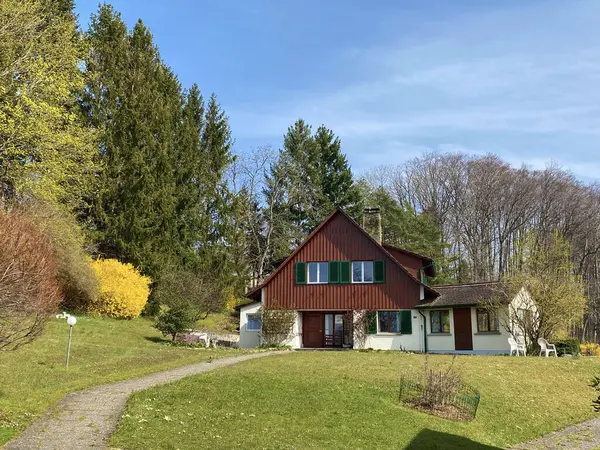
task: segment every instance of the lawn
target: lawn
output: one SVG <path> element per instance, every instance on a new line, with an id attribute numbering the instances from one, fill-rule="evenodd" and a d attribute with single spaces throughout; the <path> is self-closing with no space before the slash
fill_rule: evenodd
<path id="1" fill-rule="evenodd" d="M 590 378 L 600 372 L 600 365 L 595 357 L 581 359 L 492 356 L 459 356 L 454 363 L 468 382 L 480 390 L 481 400 L 476 419 L 470 422 L 457 422 L 428 415 L 400 405 L 397 401 L 399 374 L 423 370 L 424 356 L 394 352 L 296 352 L 248 362 L 134 394 L 111 442 L 114 447 L 125 449 L 193 449 L 200 448 L 223 449 L 377 449 L 406 448 L 483 449 L 503 447 L 531 439 L 593 416 L 593 390 L 587 386 Z M 431 355 L 428 361 L 432 366 L 450 364 L 451 356 Z"/>
<path id="2" fill-rule="evenodd" d="M 68 333 L 68 327 L 64 320 L 52 320 L 43 335 L 33 343 L 13 352 L 0 352 L 0 446 L 12 438 L 49 407 L 58 401 L 67 393 L 103 383 L 125 379 L 188 364 L 205 361 L 210 358 L 239 354 L 239 349 L 205 349 L 174 347 L 162 339 L 160 333 L 152 327 L 152 321 L 146 319 L 120 320 L 80 317 L 74 328 L 70 367 L 65 369 L 65 361 Z"/>

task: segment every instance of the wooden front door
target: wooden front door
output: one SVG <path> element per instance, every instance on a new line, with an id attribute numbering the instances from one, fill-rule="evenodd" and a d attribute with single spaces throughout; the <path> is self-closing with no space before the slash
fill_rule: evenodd
<path id="1" fill-rule="evenodd" d="M 308 348 L 321 348 L 324 344 L 323 339 L 324 335 L 323 331 L 324 321 L 324 317 L 323 313 L 315 312 L 303 312 L 303 347 Z"/>
<path id="2" fill-rule="evenodd" d="M 473 350 L 471 315 L 471 308 L 453 308 L 454 322 L 455 350 Z"/>

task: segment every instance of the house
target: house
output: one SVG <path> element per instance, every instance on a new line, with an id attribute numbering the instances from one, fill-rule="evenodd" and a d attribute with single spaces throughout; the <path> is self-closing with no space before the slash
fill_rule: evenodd
<path id="1" fill-rule="evenodd" d="M 240 314 L 240 346 L 245 349 L 260 346 L 266 332 L 261 322 L 261 308 L 278 308 L 293 312 L 292 325 L 283 344 L 296 348 L 368 348 L 388 350 L 399 349 L 421 352 L 509 353 L 508 332 L 501 326 L 502 318 L 509 315 L 509 309 L 493 314 L 480 306 L 494 294 L 494 283 L 481 283 L 430 287 L 427 280 L 435 274 L 432 258 L 385 244 L 381 242 L 381 220 L 378 208 L 365 210 L 365 223 L 375 224 L 371 234 L 338 208 L 326 219 L 259 285 L 246 293 L 249 303 L 238 307 Z"/>

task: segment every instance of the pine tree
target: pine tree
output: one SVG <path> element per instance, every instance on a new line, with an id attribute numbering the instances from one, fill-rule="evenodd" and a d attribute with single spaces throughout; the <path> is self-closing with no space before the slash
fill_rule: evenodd
<path id="1" fill-rule="evenodd" d="M 329 213 L 336 207 L 342 208 L 351 215 L 357 214 L 361 199 L 359 190 L 354 182 L 352 173 L 345 154 L 341 152 L 341 141 L 332 131 L 321 125 L 318 129 L 314 137 L 319 157 L 320 178 L 322 183 L 323 204 L 320 207 L 319 213 L 322 217 Z"/>
<path id="2" fill-rule="evenodd" d="M 354 216 L 361 205 L 361 194 L 353 180 L 353 176 L 345 155 L 341 151 L 341 140 L 331 131 L 322 125 L 313 136 L 311 127 L 300 118 L 294 125 L 288 128 L 277 163 L 272 166 L 270 175 L 267 179 L 267 188 L 265 194 L 268 204 L 275 204 L 273 216 L 277 218 L 277 222 L 271 225 L 278 237 L 273 243 L 273 259 L 277 260 L 286 255 L 296 246 L 336 207 L 348 210 Z"/>
<path id="3" fill-rule="evenodd" d="M 198 87 L 195 83 L 184 96 L 180 125 L 177 133 L 178 141 L 175 151 L 174 166 L 176 205 L 175 209 L 176 233 L 179 244 L 179 255 L 181 262 L 184 266 L 192 266 L 196 264 L 197 255 L 195 248 L 201 240 L 202 222 L 202 206 L 204 202 L 204 184 L 205 176 L 208 171 L 208 163 L 202 150 L 200 142 L 200 136 L 204 129 L 204 121 L 205 107 L 203 97 Z"/>
<path id="4" fill-rule="evenodd" d="M 180 87 L 176 78 L 160 59 L 150 33 L 140 20 L 129 35 L 125 25 L 111 7 L 106 5 L 100 7 L 98 15 L 94 16 L 88 34 L 91 50 L 86 63 L 87 90 L 82 105 L 91 122 L 100 132 L 100 148 L 106 168 L 102 182 L 102 189 L 97 197 L 93 222 L 99 234 L 100 251 L 109 256 L 115 256 L 133 263 L 147 272 L 154 274 L 159 271 L 161 265 L 176 248 L 175 197 L 175 181 L 173 175 L 173 157 L 180 114 Z"/>

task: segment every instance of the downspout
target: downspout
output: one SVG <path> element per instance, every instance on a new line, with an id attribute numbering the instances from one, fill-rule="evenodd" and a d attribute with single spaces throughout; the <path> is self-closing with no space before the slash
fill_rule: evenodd
<path id="1" fill-rule="evenodd" d="M 418 311 L 421 316 L 423 319 L 423 327 L 424 347 L 424 353 L 426 353 L 428 352 L 427 343 L 427 334 L 426 327 L 427 323 L 425 315 L 424 315 L 420 309 Z"/>

